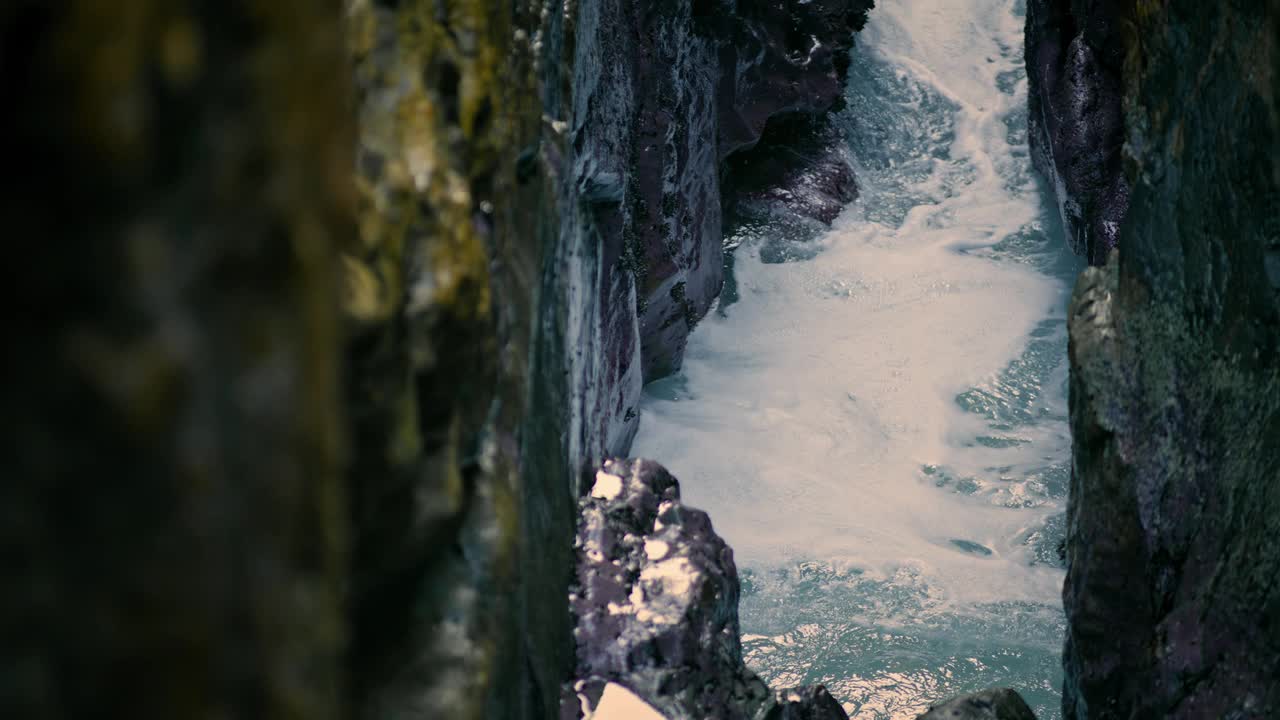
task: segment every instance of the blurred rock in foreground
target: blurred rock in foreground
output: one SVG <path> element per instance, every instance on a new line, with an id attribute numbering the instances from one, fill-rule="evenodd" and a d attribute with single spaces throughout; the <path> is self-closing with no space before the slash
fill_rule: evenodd
<path id="1" fill-rule="evenodd" d="M 5 422 L 0 511 L 0 716 L 28 720 L 89 717 L 326 719 L 342 717 L 342 587 L 347 527 L 341 471 L 338 351 L 340 339 L 334 249 L 352 232 L 351 135 L 339 2 L 7 2 L 0 11 L 0 74 L 6 94 L 0 137 L 11 180 L 0 199 L 5 228 Z"/>

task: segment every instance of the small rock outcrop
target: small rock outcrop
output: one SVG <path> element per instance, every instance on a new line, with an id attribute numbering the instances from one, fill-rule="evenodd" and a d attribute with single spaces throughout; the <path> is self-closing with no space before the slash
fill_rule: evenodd
<path id="1" fill-rule="evenodd" d="M 1124 60 L 1133 31 L 1125 13 L 1126 3 L 1109 0 L 1027 0 L 1025 57 L 1028 80 L 1029 138 L 1034 166 L 1052 184 L 1069 242 L 1076 253 L 1085 256 L 1093 266 L 1105 263 L 1109 251 L 1116 246 L 1129 201 L 1129 182 L 1121 167 L 1121 147 L 1125 139 L 1122 113 Z"/>
<path id="2" fill-rule="evenodd" d="M 917 720 L 1036 720 L 1036 716 L 1021 696 L 1015 691 L 1008 689 L 994 689 L 954 698 L 938 705 L 931 706 L 927 712 L 919 716 Z"/>
<path id="3" fill-rule="evenodd" d="M 830 226 L 841 212 L 857 197 L 858 189 L 850 154 L 846 144 L 828 117 L 795 115 L 772 122 L 759 142 L 749 150 L 739 152 L 727 160 L 724 193 L 727 226 L 733 227 L 763 222 L 776 218 L 809 224 L 817 231 Z"/>
<path id="4" fill-rule="evenodd" d="M 1125 65 L 1126 159 L 1133 196 L 1117 252 L 1106 267 L 1087 270 L 1077 285 L 1070 312 L 1070 406 L 1074 461 L 1068 508 L 1064 714 L 1068 720 L 1147 717 L 1256 719 L 1280 717 L 1280 443 L 1280 92 L 1280 4 L 1273 2 L 1204 3 L 1193 0 L 1133 4 L 1126 18 L 1142 41 Z"/>
<path id="5" fill-rule="evenodd" d="M 576 682 L 566 696 L 563 717 L 573 718 L 584 703 L 591 708 L 608 681 L 625 686 L 671 720 L 845 720 L 847 716 L 836 701 L 820 686 L 773 692 L 743 664 L 738 619 L 739 583 L 731 549 L 715 534 L 708 516 L 681 503 L 677 481 L 661 465 L 645 460 L 608 461 L 597 474 L 590 496 L 581 501 L 576 545 L 577 571 L 569 601 L 575 618 Z"/>

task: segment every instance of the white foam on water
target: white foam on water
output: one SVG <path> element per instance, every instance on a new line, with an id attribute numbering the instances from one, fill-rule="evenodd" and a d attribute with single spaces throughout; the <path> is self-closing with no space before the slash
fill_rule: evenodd
<path id="1" fill-rule="evenodd" d="M 896 174 L 900 157 L 859 173 L 863 196 L 821 241 L 822 250 L 809 260 L 766 264 L 757 245 L 739 247 L 735 267 L 739 301 L 704 320 L 691 339 L 682 372 L 661 392 L 648 392 L 633 455 L 661 460 L 680 480 L 686 502 L 710 512 L 717 530 L 731 544 L 742 567 L 785 566 L 812 559 L 857 570 L 868 578 L 891 579 L 905 573 L 928 586 L 929 613 L 1005 601 L 1056 605 L 1062 571 L 1029 562 L 1025 534 L 1062 506 L 1060 498 L 1013 508 L 1007 498 L 940 488 L 921 468 L 942 466 L 960 474 L 1040 461 L 1065 452 L 1065 399 L 1054 382 L 1038 390 L 1035 408 L 1060 420 L 1014 428 L 1012 447 L 989 447 L 973 439 L 991 433 L 989 420 L 959 407 L 958 394 L 987 387 L 1028 348 L 1032 333 L 1046 321 L 1062 319 L 1068 288 L 1026 263 L 995 258 L 988 249 L 1037 221 L 1044 206 L 1027 173 L 1026 146 L 1011 142 L 1007 118 L 1025 104 L 1025 78 L 1009 93 L 997 86 L 1021 65 L 1022 23 L 1011 0 L 893 0 L 879 3 L 859 41 L 862 53 L 896 69 L 900 80 L 941 98 L 949 116 L 939 157 L 922 151 L 910 160 L 926 172 L 907 180 Z M 899 223 L 872 219 L 878 204 L 904 200 L 912 204 Z"/>

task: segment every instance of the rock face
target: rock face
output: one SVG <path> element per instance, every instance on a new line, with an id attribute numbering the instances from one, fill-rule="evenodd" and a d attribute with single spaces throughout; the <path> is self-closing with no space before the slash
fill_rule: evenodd
<path id="1" fill-rule="evenodd" d="M 1120 229 L 1129 204 L 1129 182 L 1121 168 L 1121 146 L 1124 140 L 1122 113 L 1124 58 L 1134 29 L 1126 24 L 1125 7 L 1134 3 L 1109 0 L 1027 0 L 1025 56 L 1029 83 L 1029 137 L 1034 165 L 1053 186 L 1066 232 L 1075 253 L 1085 255 L 1093 266 L 1105 263 L 1109 251 L 1117 245 Z"/>
<path id="2" fill-rule="evenodd" d="M 370 718 L 551 717 L 557 712 L 561 682 L 570 673 L 573 653 L 565 599 L 571 574 L 575 507 L 585 472 L 606 457 L 625 454 L 635 433 L 641 382 L 677 368 L 689 330 L 710 306 L 721 285 L 721 172 L 729 151 L 755 143 L 770 117 L 786 112 L 822 112 L 840 97 L 843 53 L 869 4 L 863 0 L 791 1 L 767 10 L 699 0 L 583 0 L 550 12 L 533 0 L 511 3 L 354 0 L 347 13 L 357 93 L 359 236 L 343 247 L 344 303 L 350 329 L 346 386 L 354 453 L 350 476 L 353 531 L 351 686 L 359 713 Z M 726 132 L 727 107 L 736 119 Z"/>
<path id="3" fill-rule="evenodd" d="M 917 720 L 1036 720 L 1034 713 L 1018 693 L 1008 689 L 996 689 L 959 697 L 930 708 L 928 712 L 919 716 Z"/>
<path id="4" fill-rule="evenodd" d="M 4 462 L 0 500 L 0 716 L 36 720 L 79 717 L 325 719 L 345 716 L 342 684 L 344 547 L 347 539 L 343 488 L 335 247 L 354 230 L 350 181 L 352 136 L 338 1 L 287 0 L 207 4 L 74 1 L 6 3 L 0 11 L 0 73 L 9 97 L 0 119 L 0 145 L 14 172 L 2 198 L 6 249 Z"/>
<path id="5" fill-rule="evenodd" d="M 609 461 L 597 474 L 590 496 L 581 501 L 577 540 L 577 571 L 570 602 L 576 622 L 575 636 L 577 655 L 574 691 L 566 699 L 562 717 L 574 718 L 583 704 L 593 708 L 608 681 L 627 687 L 671 720 L 733 719 L 804 720 L 845 720 L 846 714 L 824 689 L 816 687 L 773 693 L 743 664 L 738 619 L 739 584 L 731 550 L 713 530 L 708 516 L 681 503 L 677 481 L 662 467 L 648 460 Z"/>
<path id="6" fill-rule="evenodd" d="M 1126 64 L 1127 171 L 1133 184 L 1131 208 L 1120 237 L 1119 256 L 1104 269 L 1090 269 L 1079 282 L 1071 309 L 1071 414 L 1074 466 L 1068 513 L 1068 575 L 1063 597 L 1069 623 L 1065 657 L 1064 711 L 1067 718 L 1266 718 L 1280 716 L 1280 532 L 1280 227 L 1280 107 L 1280 4 L 1273 2 L 1206 3 L 1173 0 L 1130 7 L 1128 20 L 1142 41 Z"/>
<path id="7" fill-rule="evenodd" d="M 0 502 L 6 558 L 0 716 L 44 718 L 118 713 L 131 717 L 553 718 L 574 660 L 567 596 L 583 471 L 629 447 L 642 380 L 677 368 L 690 327 L 708 310 L 721 284 L 721 178 L 726 157 L 755 143 L 777 114 L 824 112 L 839 99 L 844 57 L 868 0 L 790 0 L 767 7 L 710 0 L 584 0 L 555 6 L 538 0 L 259 1 L 219 4 L 16 1 L 0 11 L 0 70 L 12 93 L 0 136 L 23 173 L 20 187 L 4 195 L 18 347 L 7 355 L 6 398 L 14 409 Z"/>
<path id="8" fill-rule="evenodd" d="M 731 226 L 762 222 L 779 215 L 791 222 L 807 223 L 817 230 L 829 227 L 840 213 L 856 198 L 858 190 L 849 151 L 839 134 L 826 117 L 796 115 L 774 121 L 756 146 L 731 157 L 727 164 L 725 195 L 726 221 Z"/>
<path id="9" fill-rule="evenodd" d="M 842 102 L 854 33 L 862 29 L 874 0 L 790 0 L 778 3 L 738 2 L 734 0 L 710 0 L 701 15 L 712 35 L 720 39 L 721 77 L 718 96 L 719 114 L 719 157 L 723 160 L 739 150 L 752 147 L 762 138 L 769 123 L 793 113 L 820 114 Z"/>

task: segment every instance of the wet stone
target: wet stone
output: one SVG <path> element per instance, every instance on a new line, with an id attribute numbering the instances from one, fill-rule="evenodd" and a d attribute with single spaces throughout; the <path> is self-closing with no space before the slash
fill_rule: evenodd
<path id="1" fill-rule="evenodd" d="M 936 706 L 932 706 L 925 714 L 919 716 L 916 720 L 1036 720 L 1036 716 L 1018 693 L 1009 689 L 995 689 L 955 698 Z"/>
<path id="2" fill-rule="evenodd" d="M 766 718 L 770 720 L 846 720 L 847 715 L 823 687 L 807 687 L 773 692 L 743 663 L 738 616 L 739 582 L 732 551 L 714 531 L 708 514 L 682 504 L 677 481 L 662 466 L 647 460 L 615 460 L 603 464 L 587 497 L 581 501 L 576 547 L 576 579 L 569 598 L 575 621 L 576 670 L 574 683 L 563 694 L 562 718 L 583 718 L 594 712 L 607 683 L 622 685 L 669 720 Z"/>

